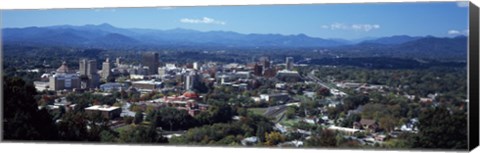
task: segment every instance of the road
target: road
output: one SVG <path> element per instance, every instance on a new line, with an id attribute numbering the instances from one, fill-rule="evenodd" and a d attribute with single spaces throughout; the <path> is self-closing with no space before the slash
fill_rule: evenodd
<path id="1" fill-rule="evenodd" d="M 339 92 L 343 94 L 347 95 L 347 94 L 333 87 L 329 86 L 321 81 L 319 78 L 314 75 L 314 71 L 311 71 L 311 73 L 308 73 L 308 75 L 306 77 L 312 80 L 319 85 L 320 85 L 328 89 L 333 92 Z"/>
<path id="2" fill-rule="evenodd" d="M 331 89 L 333 88 L 325 84 L 318 78 L 312 74 L 313 72 L 312 70 L 312 73 L 308 73 L 308 75 L 306 77 L 312 80 L 318 84 L 326 88 Z"/>
<path id="3" fill-rule="evenodd" d="M 269 117 L 275 117 L 282 113 L 283 112 L 287 109 L 287 106 L 285 105 L 278 105 L 280 106 L 276 106 L 268 107 L 264 114 L 264 116 Z"/>

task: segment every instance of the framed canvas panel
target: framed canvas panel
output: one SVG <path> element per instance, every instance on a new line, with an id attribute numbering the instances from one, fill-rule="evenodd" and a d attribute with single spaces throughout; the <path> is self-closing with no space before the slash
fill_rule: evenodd
<path id="1" fill-rule="evenodd" d="M 243 151 L 251 148 L 296 151 L 374 151 L 378 150 L 423 151 L 469 151 L 477 147 L 479 138 L 479 38 L 479 14 L 477 5 L 468 1 L 443 1 L 439 2 L 409 2 L 329 3 L 225 5 L 194 5 L 94 7 L 40 8 L 1 9 L 2 99 L 2 142 L 9 143 L 55 145 L 62 144 L 85 145 L 99 145 L 108 147 L 143 146 L 171 148 L 188 147 L 208 149 L 229 149 Z"/>

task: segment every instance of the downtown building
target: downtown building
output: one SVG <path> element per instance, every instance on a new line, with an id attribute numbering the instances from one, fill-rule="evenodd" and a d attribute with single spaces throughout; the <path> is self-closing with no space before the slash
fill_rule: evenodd
<path id="1" fill-rule="evenodd" d="M 112 78 L 111 68 L 111 64 L 110 63 L 109 58 L 106 58 L 106 59 L 105 63 L 104 61 L 102 65 L 101 76 L 104 81 L 107 82 Z"/>
<path id="2" fill-rule="evenodd" d="M 159 54 L 154 52 L 147 52 L 142 54 L 142 65 L 148 67 L 147 75 L 154 75 L 158 73 L 159 61 Z"/>
<path id="3" fill-rule="evenodd" d="M 97 64 L 96 60 L 81 59 L 79 62 L 79 67 L 81 83 L 81 87 L 82 89 L 86 89 L 89 88 L 89 89 L 93 88 L 97 88 L 97 87 L 99 83 L 99 78 L 100 78 L 97 71 Z"/>
<path id="4" fill-rule="evenodd" d="M 80 80 L 79 75 L 75 73 L 70 71 L 66 63 L 67 62 L 63 62 L 61 66 L 49 77 L 49 87 L 50 89 L 55 91 L 62 90 L 68 90 L 79 89 L 80 87 Z"/>
<path id="5" fill-rule="evenodd" d="M 291 71 L 291 69 L 292 71 L 294 66 L 293 63 L 293 57 L 286 57 L 286 61 L 285 66 L 286 64 L 286 69 Z"/>
<path id="6" fill-rule="evenodd" d="M 196 71 L 190 71 L 190 73 L 188 73 L 185 77 L 185 90 L 187 91 L 191 91 L 195 89 L 197 87 L 200 80 L 199 76 Z"/>

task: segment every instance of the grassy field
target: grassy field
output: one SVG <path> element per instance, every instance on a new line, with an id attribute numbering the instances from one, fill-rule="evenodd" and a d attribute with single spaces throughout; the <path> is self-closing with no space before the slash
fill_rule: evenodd
<path id="1" fill-rule="evenodd" d="M 293 124 L 298 123 L 299 120 L 297 119 L 289 119 L 283 118 L 285 119 L 282 119 L 279 123 L 285 126 L 290 126 L 288 127 L 295 125 Z"/>
<path id="2" fill-rule="evenodd" d="M 139 126 L 150 127 L 148 126 L 152 123 L 145 121 L 140 124 L 138 125 L 133 124 L 125 125 L 115 129 L 115 131 L 120 132 L 118 131 L 125 130 L 134 126 Z"/>
<path id="3" fill-rule="evenodd" d="M 133 125 L 127 125 L 120 127 L 116 129 L 114 130 L 118 132 L 119 132 L 123 130 L 125 130 L 131 127 Z"/>
<path id="4" fill-rule="evenodd" d="M 268 108 L 248 108 L 247 111 L 251 112 L 258 115 L 263 115 L 267 109 Z"/>

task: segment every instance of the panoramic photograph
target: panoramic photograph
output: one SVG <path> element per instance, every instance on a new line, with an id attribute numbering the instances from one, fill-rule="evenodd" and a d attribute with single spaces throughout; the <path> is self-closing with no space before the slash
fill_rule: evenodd
<path id="1" fill-rule="evenodd" d="M 468 54 L 469 2 L 371 3 L 327 4 L 159 7 L 117 8 L 1 10 L 2 93 L 2 141 L 15 142 L 71 143 L 78 144 L 186 146 L 338 149 L 437 150 L 468 150 L 468 124 L 467 64 Z"/>

